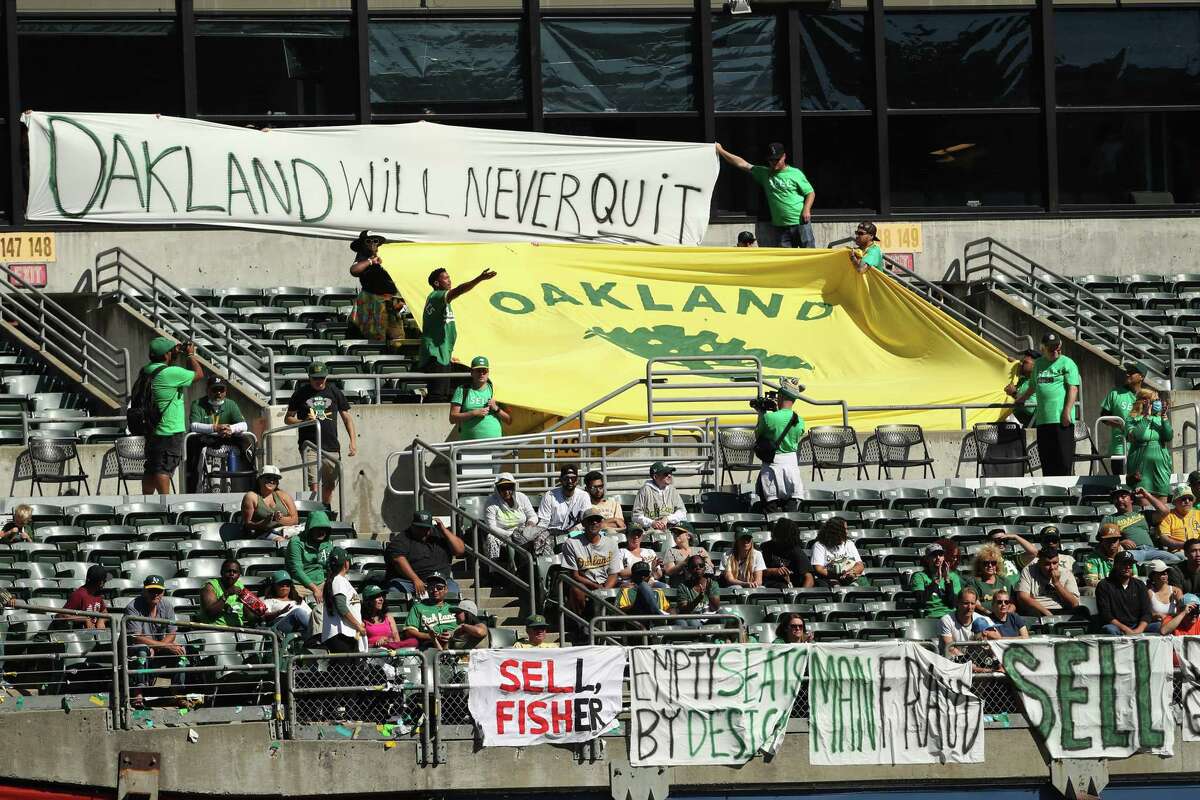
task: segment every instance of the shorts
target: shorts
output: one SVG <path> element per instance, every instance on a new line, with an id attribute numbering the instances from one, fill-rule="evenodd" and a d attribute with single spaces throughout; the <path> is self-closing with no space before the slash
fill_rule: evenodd
<path id="1" fill-rule="evenodd" d="M 145 474 L 149 476 L 159 474 L 172 475 L 182 462 L 184 450 L 184 432 L 170 435 L 164 436 L 153 434 L 146 437 L 146 447 Z"/>
<path id="2" fill-rule="evenodd" d="M 340 451 L 322 450 L 321 455 L 321 483 L 323 487 L 335 485 L 340 471 Z M 305 481 L 307 485 L 313 485 L 317 482 L 315 466 L 316 458 L 316 444 L 312 442 L 302 442 L 300 446 L 300 455 L 304 470 Z"/>

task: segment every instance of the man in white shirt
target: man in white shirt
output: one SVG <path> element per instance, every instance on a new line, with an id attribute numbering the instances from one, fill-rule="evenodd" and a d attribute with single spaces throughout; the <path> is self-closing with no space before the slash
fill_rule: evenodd
<path id="1" fill-rule="evenodd" d="M 991 672 L 996 666 L 990 650 L 976 649 L 966 652 L 952 644 L 1003 638 L 991 620 L 975 611 L 978 595 L 974 588 L 966 587 L 959 592 L 954 613 L 943 616 L 940 621 L 940 634 L 946 656 L 960 663 L 971 661 L 974 672 Z"/>
<path id="2" fill-rule="evenodd" d="M 634 523 L 643 527 L 664 530 L 686 518 L 687 512 L 681 497 L 673 484 L 672 475 L 676 468 L 657 461 L 651 466 L 649 479 L 640 489 L 635 499 L 632 514 Z"/>
<path id="3" fill-rule="evenodd" d="M 559 486 L 543 496 L 538 511 L 538 525 L 556 535 L 568 533 L 580 529 L 583 515 L 591 507 L 588 495 L 578 487 L 578 473 L 575 465 L 564 465 L 560 471 Z"/>

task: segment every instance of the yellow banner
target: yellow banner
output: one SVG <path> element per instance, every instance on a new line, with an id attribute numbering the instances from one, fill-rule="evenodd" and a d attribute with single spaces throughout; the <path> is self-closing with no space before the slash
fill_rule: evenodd
<path id="1" fill-rule="evenodd" d="M 645 377 L 647 357 L 728 354 L 759 356 L 767 375 L 791 375 L 807 386 L 807 398 L 847 401 L 851 406 L 1002 403 L 1009 365 L 1004 354 L 888 277 L 872 270 L 863 276 L 853 270 L 846 251 L 757 248 L 682 248 L 569 244 L 497 244 L 392 244 L 380 250 L 385 264 L 420 324 L 431 270 L 446 267 L 456 286 L 474 278 L 486 267 L 499 273 L 452 303 L 458 334 L 455 357 L 465 363 L 478 354 L 489 357 L 497 401 L 565 417 L 630 381 Z M 914 422 L 928 429 L 959 430 L 958 411 L 901 411 L 853 412 L 850 423 L 861 431 L 892 422 Z M 646 392 L 638 387 L 602 405 L 590 417 L 596 421 L 646 421 Z M 689 362 L 660 365 L 685 374 L 669 381 L 724 385 L 729 379 L 705 374 L 724 366 L 720 362 Z M 808 425 L 841 423 L 840 407 L 796 404 Z M 730 383 L 731 393 L 707 387 L 660 393 L 667 396 L 719 397 L 736 393 L 739 385 Z M 969 412 L 967 423 L 998 419 L 1002 412 L 994 409 Z M 684 414 L 707 406 L 672 404 L 660 408 Z"/>

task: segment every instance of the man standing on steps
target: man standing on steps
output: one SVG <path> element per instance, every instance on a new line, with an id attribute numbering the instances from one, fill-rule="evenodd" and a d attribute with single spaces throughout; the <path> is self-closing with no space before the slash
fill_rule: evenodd
<path id="1" fill-rule="evenodd" d="M 497 273 L 490 269 L 484 269 L 476 278 L 458 286 L 454 286 L 447 270 L 439 267 L 429 275 L 428 282 L 432 289 L 427 298 L 422 317 L 418 371 L 430 373 L 449 373 L 454 371 L 452 364 L 457 362 L 452 356 L 457 337 L 455 317 L 450 305 L 456 298 L 469 291 L 482 282 L 494 278 Z M 427 402 L 449 402 L 451 394 L 451 378 L 431 380 Z"/>
<path id="2" fill-rule="evenodd" d="M 1055 333 L 1047 333 L 1042 340 L 1042 357 L 1035 362 L 1031 385 L 1016 399 L 1021 404 L 1031 395 L 1036 395 L 1037 406 L 1033 421 L 1043 474 L 1047 476 L 1073 476 L 1075 443 L 1074 436 L 1074 407 L 1081 383 L 1079 370 L 1074 361 L 1061 353 L 1062 341 Z"/>
<path id="3" fill-rule="evenodd" d="M 146 458 L 142 489 L 145 495 L 170 493 L 170 482 L 184 455 L 185 421 L 185 394 L 188 387 L 204 377 L 203 369 L 195 355 L 195 344 L 179 345 L 167 337 L 158 337 L 149 342 L 149 362 L 142 371 L 151 377 L 151 395 L 159 415 L 155 429 L 146 436 Z M 185 363 L 187 367 L 174 366 L 179 361 Z"/>
<path id="4" fill-rule="evenodd" d="M 802 171 L 787 164 L 787 153 L 783 143 L 775 142 L 768 145 L 767 154 L 767 166 L 756 166 L 724 149 L 719 142 L 714 145 L 719 156 L 733 166 L 750 174 L 751 178 L 764 189 L 773 224 L 778 232 L 780 248 L 816 248 L 816 243 L 811 223 L 812 209 L 815 200 L 815 191 Z"/>

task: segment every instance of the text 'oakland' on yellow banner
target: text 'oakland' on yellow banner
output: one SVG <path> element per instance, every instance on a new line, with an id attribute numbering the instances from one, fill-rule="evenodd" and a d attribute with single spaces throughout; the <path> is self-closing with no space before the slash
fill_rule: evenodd
<path id="1" fill-rule="evenodd" d="M 497 401 L 565 417 L 630 381 L 645 377 L 647 358 L 689 355 L 757 355 L 767 375 L 792 375 L 805 385 L 807 398 L 845 401 L 851 406 L 1003 403 L 1008 363 L 1003 353 L 888 277 L 874 271 L 860 276 L 844 251 L 753 248 L 681 248 L 613 245 L 498 244 L 391 244 L 380 250 L 385 265 L 420 323 L 431 270 L 444 266 L 457 286 L 490 267 L 499 274 L 452 302 L 458 333 L 455 357 L 467 364 L 476 354 L 489 357 Z M 958 411 L 880 411 L 852 413 L 850 424 L 864 430 L 889 422 L 914 422 L 928 429 L 960 429 Z M 637 388 L 597 407 L 594 421 L 646 421 L 646 390 Z M 808 425 L 841 423 L 841 407 L 797 404 Z M 729 365 L 716 362 L 680 361 L 676 367 L 695 374 L 695 384 L 723 380 L 704 374 Z M 970 411 L 967 423 L 998 419 L 1000 410 Z M 673 392 L 671 396 L 713 396 L 711 388 Z M 686 414 L 688 406 L 675 404 L 671 411 Z"/>

